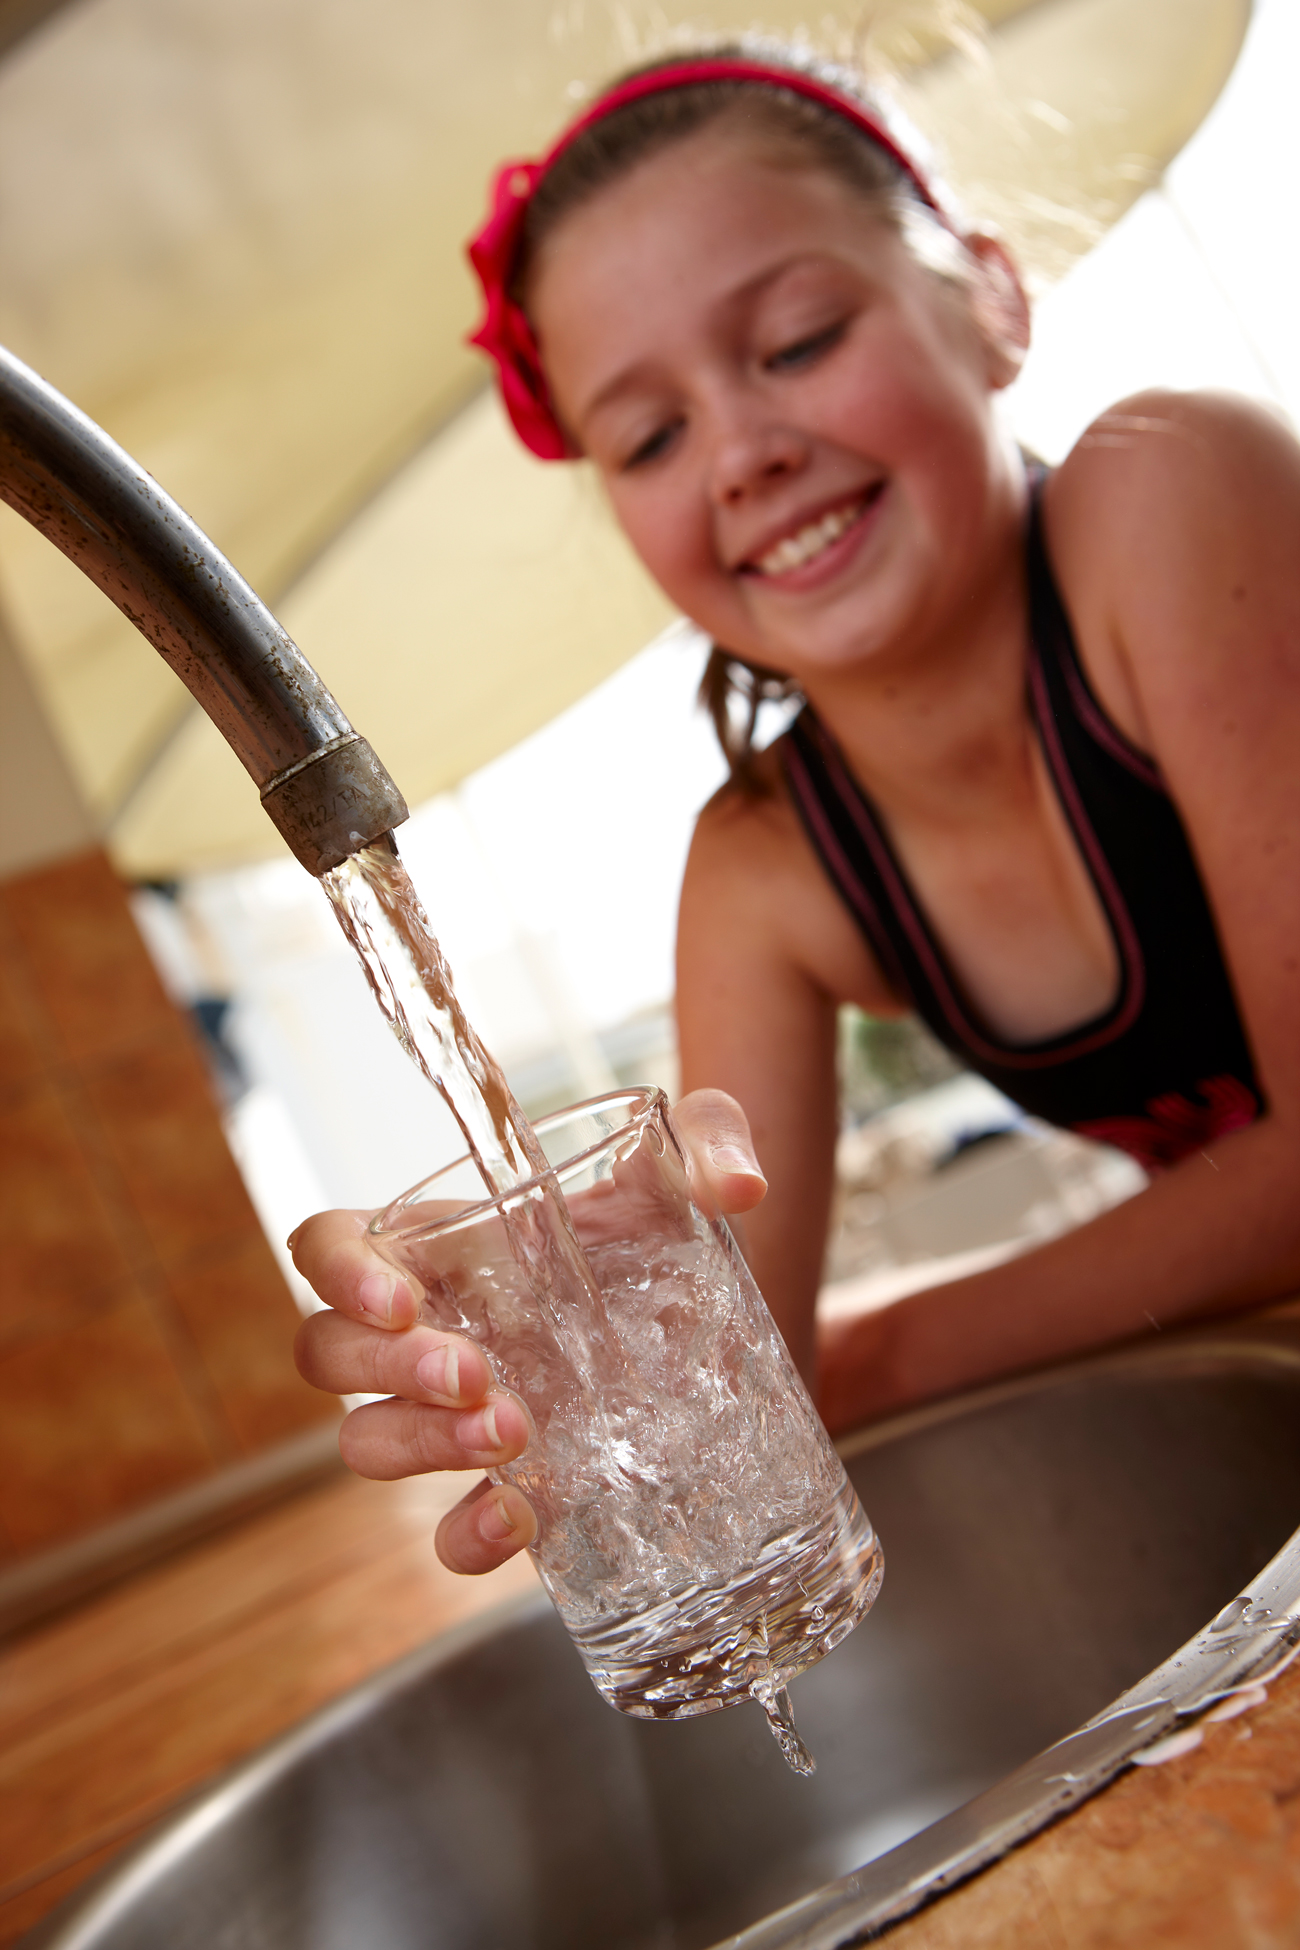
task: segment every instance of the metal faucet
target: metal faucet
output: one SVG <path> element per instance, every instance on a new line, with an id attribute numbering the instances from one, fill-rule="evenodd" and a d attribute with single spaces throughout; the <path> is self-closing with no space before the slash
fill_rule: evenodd
<path id="1" fill-rule="evenodd" d="M 85 415 L 6 350 L 0 347 L 0 496 L 82 569 L 165 658 L 234 750 L 257 785 L 268 814 L 300 862 L 318 877 L 408 818 L 406 803 L 367 742 L 358 735 L 298 648 L 214 545 L 152 478 Z"/>

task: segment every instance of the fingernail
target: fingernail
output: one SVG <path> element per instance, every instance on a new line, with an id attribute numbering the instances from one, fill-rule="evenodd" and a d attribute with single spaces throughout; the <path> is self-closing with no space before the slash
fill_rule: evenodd
<path id="1" fill-rule="evenodd" d="M 380 1320 L 387 1322 L 391 1318 L 392 1302 L 396 1287 L 394 1275 L 374 1273 L 363 1279 L 358 1288 L 358 1299 L 363 1310 Z"/>
<path id="2" fill-rule="evenodd" d="M 492 1543 L 505 1541 L 517 1535 L 519 1527 L 510 1512 L 506 1495 L 485 1498 L 480 1508 L 479 1523 L 480 1533 L 485 1540 Z"/>
<path id="3" fill-rule="evenodd" d="M 455 1343 L 447 1343 L 424 1354 L 416 1364 L 414 1372 L 422 1387 L 452 1403 L 460 1401 L 459 1362 L 459 1350 Z"/>
<path id="4" fill-rule="evenodd" d="M 498 1430 L 496 1404 L 489 1401 L 485 1406 L 462 1418 L 457 1427 L 457 1438 L 467 1450 L 479 1455 L 493 1454 L 504 1446 Z"/>
<path id="5" fill-rule="evenodd" d="M 763 1175 L 753 1160 L 736 1145 L 723 1145 L 711 1149 L 710 1156 L 713 1163 L 724 1170 L 760 1179 Z"/>

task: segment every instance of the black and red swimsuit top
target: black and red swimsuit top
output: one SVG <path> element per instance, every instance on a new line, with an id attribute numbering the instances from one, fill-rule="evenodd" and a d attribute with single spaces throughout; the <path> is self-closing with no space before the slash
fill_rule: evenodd
<path id="1" fill-rule="evenodd" d="M 1047 556 L 1040 512 L 1041 475 L 1035 482 L 1026 544 L 1031 636 L 1027 698 L 1052 780 L 1111 929 L 1120 968 L 1119 992 L 1106 1012 L 1064 1034 L 1029 1044 L 1004 1043 L 981 1021 L 937 942 L 880 819 L 825 728 L 806 705 L 780 744 L 786 778 L 811 843 L 891 983 L 958 1058 L 1035 1116 L 1125 1148 L 1149 1169 L 1160 1169 L 1260 1115 L 1264 1102 L 1207 898 L 1179 815 L 1154 764 L 1106 716 L 1087 682 Z"/>

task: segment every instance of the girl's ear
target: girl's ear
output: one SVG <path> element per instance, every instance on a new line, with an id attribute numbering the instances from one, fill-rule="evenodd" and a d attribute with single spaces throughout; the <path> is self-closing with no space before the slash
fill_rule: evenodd
<path id="1" fill-rule="evenodd" d="M 990 355 L 990 382 L 996 390 L 1006 387 L 1019 373 L 1029 347 L 1031 332 L 1029 304 L 1015 264 L 999 240 L 977 232 L 964 240 L 975 270 L 971 290 L 972 314 Z"/>

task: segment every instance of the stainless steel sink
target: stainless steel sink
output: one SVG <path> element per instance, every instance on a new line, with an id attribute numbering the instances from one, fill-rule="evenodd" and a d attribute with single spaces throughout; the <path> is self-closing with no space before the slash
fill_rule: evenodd
<path id="1" fill-rule="evenodd" d="M 443 1638 L 348 1695 L 229 1776 L 25 1940 L 36 1950 L 553 1950 L 829 1949 L 859 1941 L 1008 1848 L 1113 1775 L 1133 1753 L 1230 1686 L 1274 1668 L 1300 1638 L 1300 1475 L 1300 1323 L 1285 1319 L 1208 1328 L 986 1391 L 882 1425 L 845 1444 L 853 1478 L 884 1539 L 888 1574 L 876 1609 L 848 1642 L 793 1687 L 799 1724 L 819 1763 L 810 1782 L 786 1771 L 756 1707 L 671 1726 L 626 1721 L 597 1698 L 549 1605 L 531 1600 Z"/>

